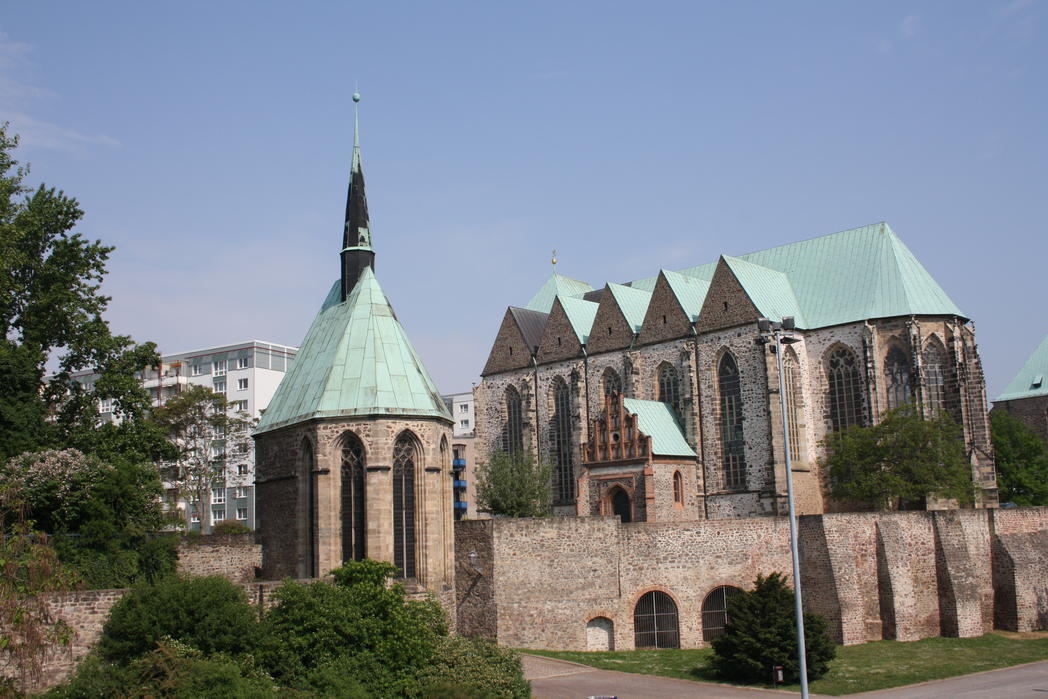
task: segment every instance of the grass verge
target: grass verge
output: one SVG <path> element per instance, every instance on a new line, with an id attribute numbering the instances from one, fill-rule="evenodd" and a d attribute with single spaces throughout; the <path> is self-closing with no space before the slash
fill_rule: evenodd
<path id="1" fill-rule="evenodd" d="M 881 641 L 837 648 L 837 657 L 831 664 L 830 672 L 810 685 L 811 692 L 829 695 L 842 695 L 900 686 L 1000 668 L 1048 659 L 1048 635 L 1040 634 L 1023 635 L 994 632 L 975 638 L 931 638 L 913 642 Z M 712 653 L 710 649 L 668 650 L 613 651 L 609 652 L 529 651 L 524 652 L 572 661 L 602 669 L 711 682 L 720 681 L 706 665 Z M 785 685 L 777 688 L 798 690 L 798 685 Z"/>

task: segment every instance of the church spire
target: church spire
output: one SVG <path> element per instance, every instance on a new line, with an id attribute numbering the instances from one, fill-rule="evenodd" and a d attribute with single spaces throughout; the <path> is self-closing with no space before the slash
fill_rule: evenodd
<path id="1" fill-rule="evenodd" d="M 361 160 L 359 136 L 359 109 L 360 95 L 356 92 L 352 96 L 354 103 L 354 142 L 349 186 L 346 205 L 343 244 L 341 255 L 341 300 L 345 300 L 352 290 L 363 269 L 368 266 L 374 269 L 375 254 L 371 246 L 370 227 Z"/>

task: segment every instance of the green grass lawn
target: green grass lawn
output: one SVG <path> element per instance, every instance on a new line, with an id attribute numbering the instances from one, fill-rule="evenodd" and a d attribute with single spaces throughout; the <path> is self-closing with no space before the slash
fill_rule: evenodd
<path id="1" fill-rule="evenodd" d="M 841 695 L 899 686 L 1048 659 L 1048 636 L 1022 637 L 1016 634 L 990 633 L 975 639 L 931 638 L 913 642 L 882 641 L 837 648 L 837 658 L 832 662 L 830 672 L 810 685 L 811 692 L 832 695 Z M 601 652 L 529 651 L 524 652 L 572 661 L 603 669 L 712 682 L 719 681 L 707 667 L 707 660 L 713 652 L 709 649 L 688 650 L 654 650 Z M 783 689 L 799 689 L 798 685 L 785 685 Z"/>

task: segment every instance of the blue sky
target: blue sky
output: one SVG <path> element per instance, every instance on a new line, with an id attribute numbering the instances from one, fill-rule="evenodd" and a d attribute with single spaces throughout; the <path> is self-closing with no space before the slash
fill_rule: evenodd
<path id="1" fill-rule="evenodd" d="M 298 344 L 337 271 L 352 135 L 352 91 L 359 80 L 363 152 L 379 279 L 442 392 L 468 390 L 482 367 L 506 306 L 524 304 L 550 272 L 550 250 L 558 249 L 558 272 L 591 282 L 624 281 L 886 219 L 966 314 L 975 320 L 991 398 L 996 396 L 1048 331 L 1044 315 L 1048 193 L 1048 2 L 1019 0 L 999 2 L 775 2 L 281 3 L 10 3 L 0 19 L 0 113 L 24 139 L 18 158 L 33 163 L 32 176 L 77 196 L 88 213 L 80 230 L 116 246 L 106 286 L 114 329 L 172 352 L 253 338 Z"/>

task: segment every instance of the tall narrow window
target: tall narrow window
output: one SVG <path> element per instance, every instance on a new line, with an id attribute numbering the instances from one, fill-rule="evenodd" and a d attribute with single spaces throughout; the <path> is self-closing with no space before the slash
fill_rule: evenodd
<path id="1" fill-rule="evenodd" d="M 314 471 L 314 454 L 312 444 L 308 441 L 304 441 L 302 448 L 301 482 L 303 491 L 303 502 L 305 513 L 305 532 L 304 530 L 306 559 L 304 572 L 307 577 L 318 577 L 317 534 L 317 514 L 316 475 Z"/>
<path id="2" fill-rule="evenodd" d="M 561 378 L 556 378 L 553 388 L 553 415 L 550 426 L 550 438 L 554 469 L 553 477 L 554 499 L 555 504 L 572 504 L 575 499 L 575 479 L 572 444 L 572 435 L 573 429 L 570 408 L 570 393 L 567 383 Z"/>
<path id="3" fill-rule="evenodd" d="M 746 465 L 745 461 L 740 377 L 738 367 L 733 357 L 726 353 L 721 360 L 718 372 L 718 380 L 720 396 L 720 423 L 722 454 L 725 487 L 731 489 L 745 489 L 745 475 Z"/>
<path id="4" fill-rule="evenodd" d="M 800 394 L 801 388 L 799 368 L 796 356 L 791 348 L 787 348 L 784 353 L 783 362 L 787 426 L 788 432 L 790 459 L 794 462 L 800 461 L 802 451 L 800 439 L 800 419 L 801 409 Z"/>
<path id="5" fill-rule="evenodd" d="M 635 648 L 680 648 L 677 605 L 669 595 L 660 591 L 651 591 L 642 596 L 636 605 L 634 613 Z"/>
<path id="6" fill-rule="evenodd" d="M 682 418 L 682 409 L 680 401 L 680 392 L 678 372 L 673 366 L 667 363 L 663 363 L 659 368 L 658 373 L 658 400 L 670 406 L 679 420 Z"/>
<path id="7" fill-rule="evenodd" d="M 683 504 L 683 480 L 680 471 L 675 471 L 673 475 L 673 499 L 675 504 Z"/>
<path id="8" fill-rule="evenodd" d="M 603 389 L 604 395 L 613 395 L 622 393 L 622 382 L 617 372 L 609 366 L 603 373 Z"/>
<path id="9" fill-rule="evenodd" d="M 831 353 L 828 360 L 828 403 L 830 420 L 833 431 L 839 431 L 853 425 L 863 424 L 863 387 L 855 354 L 846 348 L 840 347 Z"/>
<path id="10" fill-rule="evenodd" d="M 509 454 L 515 454 L 523 451 L 523 434 L 522 405 L 520 393 L 511 385 L 506 389 L 505 396 L 506 422 L 503 431 L 503 450 Z"/>
<path id="11" fill-rule="evenodd" d="M 394 445 L 392 474 L 393 480 L 393 504 L 394 564 L 400 569 L 402 578 L 416 578 L 415 483 L 415 465 L 417 451 L 413 439 L 405 433 L 399 437 Z"/>
<path id="12" fill-rule="evenodd" d="M 343 441 L 341 463 L 341 503 L 342 551 L 343 561 L 362 560 L 366 557 L 366 496 L 365 455 L 363 445 L 359 439 L 351 433 L 347 433 Z"/>
<path id="13" fill-rule="evenodd" d="M 884 369 L 887 383 L 887 406 L 889 410 L 903 406 L 911 402 L 912 397 L 911 388 L 911 376 L 910 363 L 905 352 L 897 346 L 893 346 L 886 354 Z"/>
<path id="14" fill-rule="evenodd" d="M 942 412 L 945 408 L 945 354 L 942 347 L 937 342 L 933 341 L 928 343 L 923 355 L 924 387 L 924 401 L 928 415 L 933 417 Z"/>

